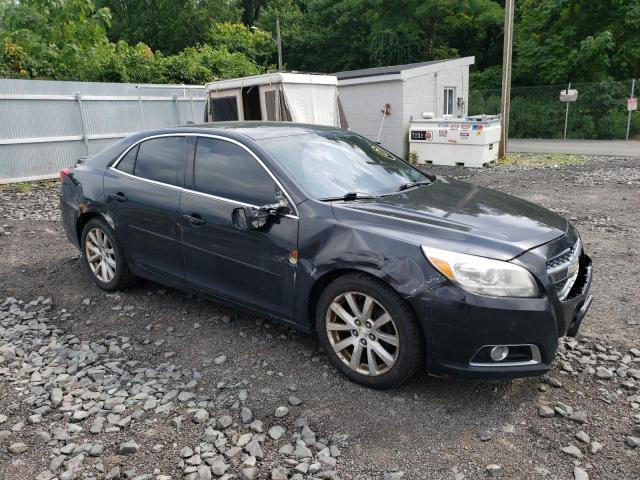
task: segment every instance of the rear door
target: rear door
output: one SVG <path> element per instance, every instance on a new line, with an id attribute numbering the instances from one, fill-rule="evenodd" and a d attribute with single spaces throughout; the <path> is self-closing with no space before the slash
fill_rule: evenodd
<path id="1" fill-rule="evenodd" d="M 295 265 L 297 242 L 298 218 L 294 215 L 271 217 L 267 225 L 259 230 L 240 229 L 232 222 L 232 211 L 241 206 L 259 206 L 274 203 L 283 193 L 267 170 L 248 149 L 234 141 L 222 138 L 198 137 L 193 158 L 189 159 L 185 189 L 180 201 L 180 209 L 186 280 L 196 287 L 218 296 L 289 319 L 293 313 Z"/>
<path id="2" fill-rule="evenodd" d="M 140 268 L 181 281 L 184 277 L 184 271 L 178 221 L 178 212 L 184 177 L 184 170 L 186 151 L 185 136 L 164 136 L 146 140 L 130 149 L 114 166 L 106 171 L 104 178 L 104 187 L 109 212 L 116 225 L 116 232 L 124 246 L 125 254 L 130 261 Z"/>

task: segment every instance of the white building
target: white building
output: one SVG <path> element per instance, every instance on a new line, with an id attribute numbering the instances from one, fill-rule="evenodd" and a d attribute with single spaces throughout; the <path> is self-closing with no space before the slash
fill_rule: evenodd
<path id="1" fill-rule="evenodd" d="M 361 134 L 374 141 L 379 140 L 385 148 L 404 158 L 408 150 L 408 134 L 410 117 L 421 118 L 424 112 L 432 112 L 437 118 L 447 116 L 466 117 L 469 86 L 469 66 L 474 63 L 474 56 L 459 59 L 441 60 L 402 65 L 337 72 L 339 98 L 350 130 Z M 387 114 L 382 125 L 383 112 L 386 108 Z"/>

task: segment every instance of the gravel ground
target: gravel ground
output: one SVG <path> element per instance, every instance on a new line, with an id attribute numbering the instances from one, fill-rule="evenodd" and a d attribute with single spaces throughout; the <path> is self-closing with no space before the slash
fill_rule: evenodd
<path id="1" fill-rule="evenodd" d="M 582 164 L 553 166 L 503 165 L 478 171 L 433 167 L 435 173 L 454 176 L 524 197 L 568 216 L 580 229 L 585 247 L 594 260 L 594 303 L 578 338 L 564 343 L 554 369 L 543 378 L 493 382 L 437 379 L 421 374 L 396 391 L 376 392 L 349 383 L 330 366 L 313 338 L 150 282 L 142 282 L 126 292 L 107 294 L 96 288 L 80 262 L 79 254 L 66 240 L 57 211 L 57 188 L 46 184 L 0 187 L 0 479 L 146 478 L 375 479 L 476 479 L 481 478 L 640 479 L 640 264 L 636 247 L 640 242 L 640 166 L 637 159 L 592 157 Z"/>

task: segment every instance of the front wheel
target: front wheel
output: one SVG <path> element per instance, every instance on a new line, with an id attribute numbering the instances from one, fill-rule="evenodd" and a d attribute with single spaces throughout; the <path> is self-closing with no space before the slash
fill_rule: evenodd
<path id="1" fill-rule="evenodd" d="M 109 291 L 124 289 L 133 283 L 134 278 L 129 269 L 121 249 L 116 239 L 115 233 L 105 221 L 99 218 L 93 218 L 85 224 L 82 235 L 82 251 L 85 262 L 95 282 L 101 289 Z"/>
<path id="2" fill-rule="evenodd" d="M 424 347 L 421 330 L 413 312 L 408 303 L 386 284 L 365 274 L 349 274 L 335 280 L 326 287 L 318 302 L 316 313 L 316 325 L 320 341 L 327 352 L 332 363 L 352 381 L 369 387 L 383 389 L 397 386 L 412 376 L 423 363 Z"/>

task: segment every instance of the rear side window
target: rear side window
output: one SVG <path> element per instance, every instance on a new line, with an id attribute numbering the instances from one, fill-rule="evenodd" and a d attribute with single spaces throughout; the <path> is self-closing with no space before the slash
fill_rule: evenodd
<path id="1" fill-rule="evenodd" d="M 135 163 L 138 150 L 139 146 L 137 145 L 127 152 L 127 153 L 119 162 L 116 168 L 119 170 L 129 174 L 134 174 Z"/>
<path id="2" fill-rule="evenodd" d="M 185 141 L 184 137 L 165 137 L 145 141 L 140 144 L 135 165 L 135 176 L 168 184 L 182 186 L 183 161 L 185 156 Z"/>
<path id="3" fill-rule="evenodd" d="M 194 166 L 194 186 L 197 191 L 224 198 L 254 205 L 263 205 L 275 202 L 277 185 L 264 168 L 244 149 L 232 143 L 226 141 L 207 138 L 198 138 Z"/>

